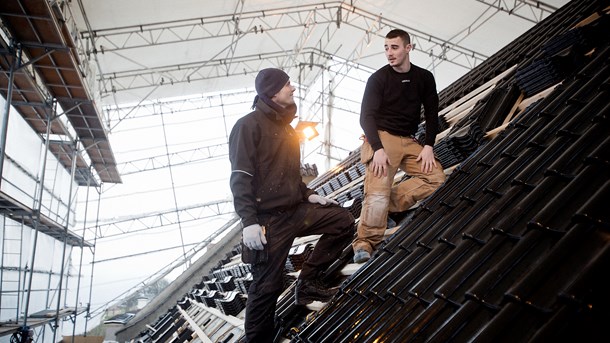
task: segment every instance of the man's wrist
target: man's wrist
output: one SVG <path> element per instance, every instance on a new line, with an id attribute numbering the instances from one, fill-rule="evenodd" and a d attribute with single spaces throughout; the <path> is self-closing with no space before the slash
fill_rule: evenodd
<path id="1" fill-rule="evenodd" d="M 251 219 L 242 219 L 242 226 L 243 228 L 247 227 L 251 225 L 258 224 L 258 223 L 257 219 L 253 218 Z"/>

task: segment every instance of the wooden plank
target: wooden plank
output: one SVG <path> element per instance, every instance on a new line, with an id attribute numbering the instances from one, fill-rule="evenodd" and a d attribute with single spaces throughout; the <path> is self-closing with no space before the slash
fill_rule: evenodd
<path id="1" fill-rule="evenodd" d="M 480 93 L 495 85 L 499 81 L 501 80 L 509 74 L 515 69 L 516 69 L 517 65 L 514 65 L 484 84 L 469 93 L 452 104 L 446 107 L 439 112 L 439 115 L 443 115 L 451 111 L 455 108 L 461 105 L 465 102 L 476 96 Z"/>

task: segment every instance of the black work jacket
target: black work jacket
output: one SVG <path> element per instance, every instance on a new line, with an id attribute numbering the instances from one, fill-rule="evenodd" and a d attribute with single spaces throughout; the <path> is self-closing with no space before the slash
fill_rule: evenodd
<path id="1" fill-rule="evenodd" d="M 268 213 L 276 213 L 294 207 L 315 192 L 307 187 L 302 180 L 300 172 L 300 148 L 298 138 L 293 128 L 282 119 L 278 112 L 262 101 L 257 101 L 255 110 L 237 121 L 232 130 L 229 139 L 229 155 L 232 171 L 230 179 L 230 186 L 232 191 L 235 211 L 241 218 L 244 227 L 258 222 L 257 215 Z"/>

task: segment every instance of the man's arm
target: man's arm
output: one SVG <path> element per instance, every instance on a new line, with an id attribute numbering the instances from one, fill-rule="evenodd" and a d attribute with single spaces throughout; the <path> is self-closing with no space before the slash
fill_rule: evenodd
<path id="1" fill-rule="evenodd" d="M 426 121 L 425 132 L 425 140 L 424 144 L 433 147 L 438 133 L 438 114 L 439 100 L 434 77 L 428 70 L 424 74 L 424 95 L 422 100 L 424 109 L 425 123 Z"/>
<path id="2" fill-rule="evenodd" d="M 378 131 L 376 120 L 376 115 L 381 105 L 381 101 L 382 97 L 379 82 L 376 78 L 370 77 L 367 83 L 363 97 L 361 108 L 360 123 L 365 135 L 366 139 L 371 146 L 374 152 L 373 157 L 368 166 L 375 177 L 387 176 L 387 168 L 389 164 L 389 159 L 383 147 Z"/>
<path id="3" fill-rule="evenodd" d="M 383 148 L 377 129 L 378 130 L 376 119 L 377 112 L 381 105 L 381 91 L 379 88 L 378 80 L 372 75 L 367 82 L 364 93 L 361 106 L 360 124 L 365 134 L 367 140 L 373 149 L 373 152 Z"/>
<path id="4" fill-rule="evenodd" d="M 433 149 L 438 131 L 438 114 L 439 100 L 434 77 L 431 73 L 426 71 L 425 75 L 426 79 L 424 80 L 425 88 L 423 103 L 425 120 L 426 124 L 425 128 L 426 130 L 424 146 L 416 161 L 421 161 L 421 171 L 427 174 L 432 172 L 433 168 L 437 166 L 437 165 L 434 155 Z"/>
<path id="5" fill-rule="evenodd" d="M 240 121 L 234 127 L 229 138 L 229 157 L 231 164 L 230 186 L 233 196 L 233 200 L 236 213 L 240 216 L 243 226 L 245 227 L 258 223 L 257 214 L 256 192 L 253 186 L 254 175 L 256 162 L 256 152 L 257 142 L 256 132 L 252 127 Z"/>

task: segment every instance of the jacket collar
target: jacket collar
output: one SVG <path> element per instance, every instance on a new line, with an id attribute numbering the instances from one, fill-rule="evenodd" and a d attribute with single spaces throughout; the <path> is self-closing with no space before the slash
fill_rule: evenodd
<path id="1" fill-rule="evenodd" d="M 274 103 L 269 105 L 266 101 L 260 101 L 263 99 L 259 99 L 256 104 L 256 109 L 260 110 L 267 117 L 275 122 L 280 123 L 285 125 L 289 125 L 296 116 L 297 107 L 294 104 L 288 107 L 284 108 Z"/>

